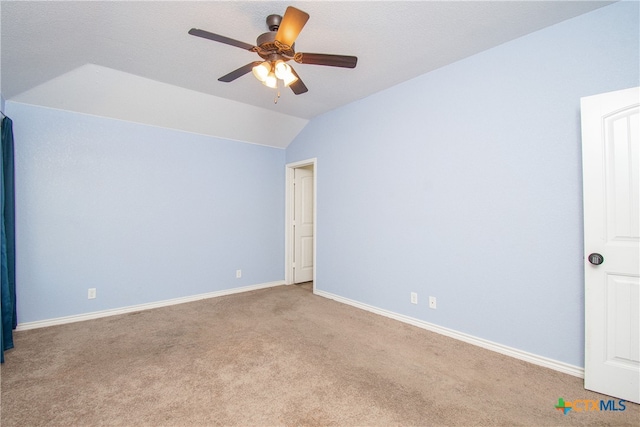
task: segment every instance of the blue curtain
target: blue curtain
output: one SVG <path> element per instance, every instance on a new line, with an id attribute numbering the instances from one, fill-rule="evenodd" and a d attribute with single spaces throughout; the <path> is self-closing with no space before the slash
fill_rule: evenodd
<path id="1" fill-rule="evenodd" d="M 4 363 L 4 351 L 13 348 L 13 330 L 17 326 L 15 280 L 15 222 L 14 171 L 13 138 L 12 121 L 7 117 L 3 117 L 1 128 L 2 160 L 0 164 L 0 204 L 1 226 L 1 264 L 0 311 L 1 315 L 0 330 L 1 345 L 0 350 L 0 362 Z"/>

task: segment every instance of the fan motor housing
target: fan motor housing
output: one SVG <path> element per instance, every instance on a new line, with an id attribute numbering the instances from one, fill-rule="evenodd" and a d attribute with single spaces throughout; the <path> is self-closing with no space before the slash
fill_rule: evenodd
<path id="1" fill-rule="evenodd" d="M 291 57 L 295 55 L 295 43 L 290 47 L 276 42 L 277 31 L 270 31 L 260 35 L 256 40 L 256 44 L 259 48 L 256 52 L 264 59 L 269 59 L 274 54 L 284 55 Z"/>

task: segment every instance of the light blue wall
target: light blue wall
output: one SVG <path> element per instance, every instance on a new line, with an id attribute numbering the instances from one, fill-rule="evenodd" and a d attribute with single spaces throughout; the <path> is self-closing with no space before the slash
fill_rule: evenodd
<path id="1" fill-rule="evenodd" d="M 23 323 L 147 303 L 284 279 L 284 150 L 241 143 L 109 119 L 25 105 L 7 101 L 7 107 L 14 123 L 16 164 L 17 222 L 17 291 L 19 322 Z M 97 299 L 87 300 L 87 288 L 97 288 Z M 243 269 L 242 279 L 235 279 L 235 269 Z"/>
<path id="2" fill-rule="evenodd" d="M 287 163 L 314 157 L 318 158 L 317 287 L 324 291 L 577 366 L 583 366 L 584 328 L 580 97 L 639 85 L 638 2 L 627 2 L 609 6 L 508 43 L 427 74 L 314 119 L 287 149 Z M 429 295 L 437 297 L 438 310 L 429 310 L 427 300 Z M 419 305 L 409 304 L 411 291 L 418 292 Z"/>

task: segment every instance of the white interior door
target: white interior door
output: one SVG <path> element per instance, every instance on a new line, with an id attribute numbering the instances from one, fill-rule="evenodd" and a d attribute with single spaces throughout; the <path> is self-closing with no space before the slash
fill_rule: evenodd
<path id="1" fill-rule="evenodd" d="M 581 99 L 582 116 L 585 255 L 585 388 L 640 404 L 640 295 L 639 291 L 640 263 L 640 213 L 639 209 L 640 187 L 639 165 L 640 161 L 639 133 L 640 89 L 634 88 L 588 97 Z"/>
<path id="2" fill-rule="evenodd" d="M 293 282 L 298 283 L 307 282 L 313 280 L 314 258 L 313 254 L 314 209 L 313 203 L 314 199 L 314 176 L 312 167 L 304 167 L 294 169 L 294 201 L 293 224 L 294 245 L 293 270 Z"/>

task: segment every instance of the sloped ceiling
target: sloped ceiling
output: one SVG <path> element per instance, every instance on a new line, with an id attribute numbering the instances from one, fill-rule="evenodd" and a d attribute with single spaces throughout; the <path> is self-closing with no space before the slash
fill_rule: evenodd
<path id="1" fill-rule="evenodd" d="M 435 69 L 529 33 L 612 3 L 599 1 L 361 1 L 357 2 L 311 1 L 293 2 L 247 1 L 153 1 L 137 2 L 115 1 L 4 1 L 0 2 L 1 24 L 0 60 L 1 70 L 0 92 L 6 100 L 63 109 L 168 127 L 230 139 L 284 148 L 313 117 Z M 356 69 L 293 64 L 310 91 L 297 97 L 287 88 L 281 90 L 281 98 L 274 104 L 276 91 L 262 86 L 250 73 L 230 83 L 217 82 L 217 78 L 258 58 L 256 53 L 188 35 L 187 30 L 196 27 L 252 44 L 257 36 L 267 31 L 265 19 L 269 14 L 283 14 L 289 4 L 304 10 L 311 16 L 296 42 L 296 51 L 353 55 L 359 58 Z"/>

